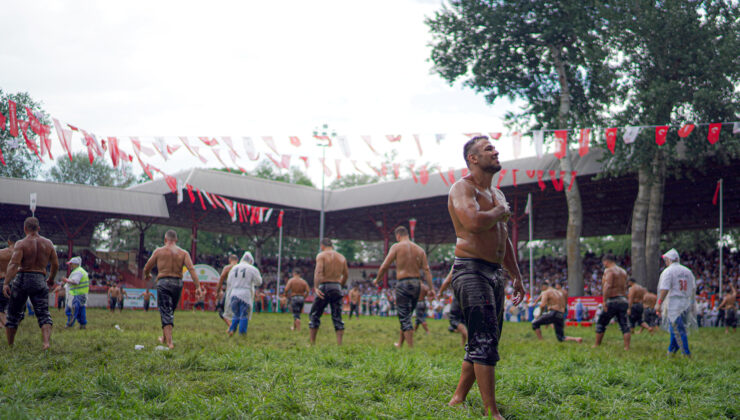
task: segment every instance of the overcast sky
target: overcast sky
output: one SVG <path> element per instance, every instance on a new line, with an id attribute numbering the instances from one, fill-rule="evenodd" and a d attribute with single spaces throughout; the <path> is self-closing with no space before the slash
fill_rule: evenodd
<path id="1" fill-rule="evenodd" d="M 428 42 L 432 39 L 423 20 L 441 7 L 440 1 L 378 0 L 371 2 L 331 1 L 229 2 L 139 1 L 62 1 L 41 0 L 6 2 L 0 14 L 0 64 L 3 90 L 10 92 L 26 91 L 53 116 L 102 136 L 140 136 L 145 143 L 153 136 L 166 136 L 168 143 L 177 144 L 176 136 L 253 136 L 261 149 L 260 136 L 273 135 L 285 154 L 316 156 L 320 152 L 309 139 L 313 128 L 325 122 L 351 141 L 353 157 L 361 160 L 371 158 L 359 135 L 371 134 L 382 152 L 398 147 L 403 155 L 417 152 L 410 134 L 421 134 L 425 151 L 424 161 L 439 161 L 443 167 L 464 165 L 460 154 L 465 132 L 506 131 L 501 118 L 512 107 L 508 100 L 488 106 L 482 96 L 458 85 L 450 86 L 431 71 Z M 168 171 L 201 164 L 182 149 L 176 153 L 177 163 L 151 159 L 152 163 Z M 299 150 L 287 148 L 287 135 L 299 135 L 308 145 Z M 512 159 L 510 141 L 506 136 L 497 144 L 505 160 Z M 402 144 L 386 142 L 382 134 L 404 134 Z M 433 140 L 434 132 L 451 134 L 439 147 Z M 123 140 L 124 149 L 131 151 L 130 142 Z M 529 140 L 525 140 L 524 154 L 529 151 Z M 82 143 L 76 140 L 74 148 L 82 150 Z M 311 176 L 320 174 L 315 164 Z"/>

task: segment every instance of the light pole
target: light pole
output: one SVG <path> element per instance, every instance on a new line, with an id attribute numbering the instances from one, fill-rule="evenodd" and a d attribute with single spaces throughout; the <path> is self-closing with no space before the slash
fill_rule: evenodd
<path id="1" fill-rule="evenodd" d="M 319 245 L 324 238 L 325 222 L 325 165 L 326 167 L 325 152 L 326 148 L 331 144 L 331 138 L 336 137 L 336 133 L 334 130 L 330 130 L 328 124 L 323 124 L 321 129 L 315 128 L 313 132 L 314 137 L 317 141 L 317 145 L 322 148 L 322 170 L 321 201 L 320 224 L 320 232 Z M 327 142 L 324 140 L 330 140 Z"/>

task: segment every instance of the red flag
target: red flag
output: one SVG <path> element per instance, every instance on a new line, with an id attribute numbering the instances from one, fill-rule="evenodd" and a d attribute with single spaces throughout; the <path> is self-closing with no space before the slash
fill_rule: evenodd
<path id="1" fill-rule="evenodd" d="M 386 164 L 384 163 L 382 163 L 381 168 L 381 174 L 384 178 L 385 177 L 388 175 L 388 169 Z"/>
<path id="2" fill-rule="evenodd" d="M 512 169 L 513 185 L 515 187 L 517 187 L 517 180 L 516 175 L 519 169 Z"/>
<path id="3" fill-rule="evenodd" d="M 1 163 L 5 166 L 7 166 L 2 153 L 2 151 L 0 148 L 0 163 Z"/>
<path id="4" fill-rule="evenodd" d="M 75 131 L 79 131 L 79 128 L 76 127 L 71 125 L 72 124 L 67 124 L 67 125 L 71 130 Z"/>
<path id="5" fill-rule="evenodd" d="M 72 135 L 71 131 L 63 128 L 63 127 L 55 117 L 53 120 L 57 135 L 63 148 L 67 153 L 71 162 L 72 160 L 71 149 Z"/>
<path id="6" fill-rule="evenodd" d="M 280 210 L 277 221 L 277 227 L 280 228 L 283 226 L 284 211 L 282 210 Z"/>
<path id="7" fill-rule="evenodd" d="M 716 187 L 712 201 L 713 206 L 714 205 L 717 205 L 719 193 L 720 191 L 721 181 L 718 181 Z"/>
<path id="8" fill-rule="evenodd" d="M 202 142 L 208 146 L 213 146 L 218 145 L 218 141 L 214 138 L 210 139 L 207 137 L 198 137 Z"/>
<path id="9" fill-rule="evenodd" d="M 685 124 L 678 130 L 678 134 L 681 138 L 685 138 L 689 136 L 695 127 L 695 125 L 693 124 Z"/>
<path id="10" fill-rule="evenodd" d="M 453 168 L 449 168 L 448 172 L 448 176 L 450 184 L 454 184 L 456 182 L 454 170 Z"/>
<path id="11" fill-rule="evenodd" d="M 496 187 L 496 188 L 500 188 L 500 186 L 508 170 L 504 169 L 500 171 L 500 173 Z"/>
<path id="12" fill-rule="evenodd" d="M 148 164 L 143 163 L 143 162 L 137 154 L 137 158 L 142 168 L 147 175 L 150 179 L 151 180 L 153 180 L 153 175 L 150 168 L 150 165 Z M 92 154 L 92 150 L 88 147 L 88 153 L 90 161 L 91 165 L 92 163 L 94 158 Z"/>
<path id="13" fill-rule="evenodd" d="M 173 193 L 177 193 L 177 180 L 173 177 L 169 175 L 165 174 L 165 181 L 170 189 Z"/>
<path id="14" fill-rule="evenodd" d="M 579 142 L 579 154 L 581 157 L 586 155 L 589 151 L 589 145 L 590 129 L 581 129 L 580 133 Z"/>
<path id="15" fill-rule="evenodd" d="M 544 191 L 546 189 L 546 185 L 543 180 L 544 172 L 543 170 L 537 170 L 536 173 L 538 185 L 540 187 L 541 191 Z"/>
<path id="16" fill-rule="evenodd" d="M 216 157 L 217 159 L 228 172 L 231 172 L 230 168 L 227 166 L 220 156 L 220 150 L 217 148 L 211 148 L 211 149 L 213 153 Z"/>
<path id="17" fill-rule="evenodd" d="M 555 140 L 555 147 L 554 156 L 559 159 L 561 159 L 566 156 L 566 152 L 568 137 L 568 130 L 555 130 L 554 134 Z"/>
<path id="18" fill-rule="evenodd" d="M 197 193 L 201 204 L 202 210 L 207 210 L 207 209 L 204 202 L 203 197 L 200 190 L 196 188 Z"/>
<path id="19" fill-rule="evenodd" d="M 43 155 L 48 152 L 49 160 L 53 160 L 51 149 L 51 139 L 48 137 L 51 132 L 51 126 L 41 125 L 41 132 L 39 133 L 41 146 L 41 154 Z"/>
<path id="20" fill-rule="evenodd" d="M 206 194 L 210 195 L 211 198 L 217 207 L 218 207 L 225 210 L 225 208 L 223 204 L 222 203 L 222 198 L 216 194 L 206 192 Z"/>
<path id="21" fill-rule="evenodd" d="M 335 162 L 335 166 L 337 174 L 337 179 L 341 179 L 341 175 L 340 170 L 341 159 L 336 159 Z"/>
<path id="22" fill-rule="evenodd" d="M 610 128 L 606 129 L 605 133 L 606 137 L 606 143 L 608 148 L 611 152 L 613 154 L 615 153 L 615 149 L 617 136 L 617 127 L 612 127 L 614 128 Z"/>
<path id="23" fill-rule="evenodd" d="M 41 134 L 41 124 L 40 122 L 31 109 L 27 106 L 25 108 L 28 117 L 28 121 L 30 125 L 30 128 L 32 132 L 38 135 Z"/>
<path id="24" fill-rule="evenodd" d="M 420 157 L 421 156 L 423 155 L 423 151 L 421 146 L 420 139 L 418 134 L 414 134 L 413 136 L 415 140 L 419 153 Z"/>
<path id="25" fill-rule="evenodd" d="M 550 170 L 549 173 L 551 180 L 555 190 L 558 191 L 562 191 L 564 186 L 564 179 L 565 171 L 560 171 L 560 176 L 558 180 L 556 177 L 556 171 L 554 170 Z"/>
<path id="26" fill-rule="evenodd" d="M 6 124 L 6 117 L 3 115 L 5 114 L 0 113 L 0 131 L 5 130 Z"/>
<path id="27" fill-rule="evenodd" d="M 415 172 L 413 163 L 411 163 L 408 168 L 409 168 L 410 171 L 413 179 L 415 183 L 418 183 L 418 178 Z"/>
<path id="28" fill-rule="evenodd" d="M 371 143 L 371 136 L 367 135 L 362 135 L 364 136 L 361 136 L 363 140 L 374 154 L 378 155 L 378 153 L 373 147 Z"/>
<path id="29" fill-rule="evenodd" d="M 401 135 L 386 135 L 386 139 L 387 138 L 389 142 L 399 142 L 401 139 Z"/>
<path id="30" fill-rule="evenodd" d="M 10 134 L 13 138 L 18 136 L 18 131 L 17 108 L 17 104 L 13 101 L 9 99 L 8 102 L 8 113 L 10 128 Z"/>
<path id="31" fill-rule="evenodd" d="M 186 184 L 186 186 L 191 203 L 193 203 L 195 202 L 195 198 L 192 185 L 188 184 Z"/>
<path id="32" fill-rule="evenodd" d="M 369 163 L 371 162 L 366 162 L 369 167 L 375 172 L 378 177 L 382 177 L 383 175 L 382 171 L 374 167 Z"/>
<path id="33" fill-rule="evenodd" d="M 289 138 L 292 145 L 296 147 L 300 147 L 301 146 L 301 142 L 298 136 L 290 136 Z"/>
<path id="34" fill-rule="evenodd" d="M 415 229 L 417 222 L 417 220 L 413 218 L 409 220 L 409 227 L 411 239 L 413 241 L 414 239 Z"/>
<path id="35" fill-rule="evenodd" d="M 232 222 L 236 222 L 236 210 L 233 202 L 223 197 L 218 197 L 223 203 L 225 207 L 225 210 L 228 212 Z"/>
<path id="36" fill-rule="evenodd" d="M 665 144 L 667 133 L 669 127 L 667 126 L 657 126 L 655 129 L 655 140 L 657 145 L 661 146 Z"/>
<path id="37" fill-rule="evenodd" d="M 719 139 L 719 137 L 721 130 L 721 123 L 711 123 L 713 124 L 709 124 L 709 127 L 707 139 L 711 145 L 715 144 Z"/>
<path id="38" fill-rule="evenodd" d="M 229 149 L 234 155 L 239 156 L 234 147 L 233 144 L 231 137 L 226 136 L 222 136 L 222 141 L 226 144 Z"/>
<path id="39" fill-rule="evenodd" d="M 242 204 L 238 203 L 236 203 L 237 211 L 238 215 L 238 219 L 241 224 L 242 222 L 243 224 L 244 220 L 242 209 Z"/>
<path id="40" fill-rule="evenodd" d="M 438 173 L 439 173 L 440 176 L 445 184 L 445 185 L 449 187 L 449 185 L 450 185 L 448 181 L 445 177 L 440 169 Z"/>
<path id="41" fill-rule="evenodd" d="M 534 170 L 526 170 L 526 173 L 529 178 L 534 178 L 535 176 L 536 171 Z"/>
<path id="42" fill-rule="evenodd" d="M 577 175 L 577 171 L 572 171 L 571 174 L 571 180 L 569 184 L 568 191 L 570 192 L 572 188 L 572 187 Z"/>
<path id="43" fill-rule="evenodd" d="M 428 183 L 429 179 L 429 174 L 426 165 L 422 165 L 419 175 L 419 179 L 422 185 L 426 185 Z"/>
<path id="44" fill-rule="evenodd" d="M 28 122 L 19 120 L 18 122 L 20 126 L 20 131 L 26 143 L 27 147 L 37 155 L 43 163 L 43 159 L 39 152 L 38 148 L 34 140 L 30 139 L 27 134 L 26 131 L 28 127 Z"/>
<path id="45" fill-rule="evenodd" d="M 393 169 L 394 179 L 398 179 L 400 174 L 400 164 L 398 163 L 393 163 Z"/>
<path id="46" fill-rule="evenodd" d="M 118 166 L 119 156 L 117 138 L 113 137 L 108 137 L 109 149 L 111 160 L 113 164 L 114 168 Z"/>
<path id="47" fill-rule="evenodd" d="M 308 157 L 304 156 L 301 156 L 300 159 L 304 161 L 305 168 L 308 169 L 309 166 Z"/>
<path id="48" fill-rule="evenodd" d="M 501 138 L 502 134 L 501 132 L 491 132 L 490 134 L 489 132 L 489 137 L 494 140 L 497 140 Z"/>

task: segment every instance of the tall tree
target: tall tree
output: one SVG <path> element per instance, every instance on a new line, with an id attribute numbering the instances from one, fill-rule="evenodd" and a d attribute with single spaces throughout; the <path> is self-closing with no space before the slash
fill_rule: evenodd
<path id="1" fill-rule="evenodd" d="M 685 123 L 735 121 L 740 110 L 740 93 L 737 89 L 740 77 L 740 7 L 737 2 L 717 1 L 649 0 L 629 1 L 611 2 L 602 9 L 608 25 L 610 48 L 618 52 L 620 77 L 618 92 L 622 102 L 615 105 L 624 111 L 617 113 L 614 123 L 618 125 L 664 125 L 679 126 Z M 653 291 L 657 288 L 661 250 L 660 246 L 665 178 L 704 170 L 708 165 L 725 166 L 740 154 L 740 141 L 725 127 L 718 144 L 712 146 L 707 140 L 707 126 L 698 126 L 688 138 L 682 139 L 671 129 L 663 146 L 656 145 L 654 127 L 643 129 L 636 142 L 629 145 L 618 143 L 615 156 L 606 151 L 608 172 L 613 175 L 637 173 L 638 191 L 633 210 L 632 223 L 632 276 Z"/>
<path id="2" fill-rule="evenodd" d="M 11 137 L 9 129 L 9 120 L 0 128 L 0 150 L 4 156 L 5 165 L 0 163 L 0 176 L 31 179 L 39 175 L 41 163 L 38 157 L 26 146 L 25 141 L 19 131 L 18 137 Z M 34 101 L 29 94 L 24 92 L 13 94 L 7 94 L 0 88 L 0 112 L 5 118 L 9 119 L 9 99 L 17 103 L 16 116 L 19 120 L 28 120 L 25 108 L 29 107 L 40 120 L 42 124 L 49 125 L 48 117 L 44 113 L 39 102 Z M 31 140 L 38 142 L 38 137 L 30 129 L 25 132 Z"/>
<path id="3" fill-rule="evenodd" d="M 524 100 L 526 104 L 522 112 L 507 115 L 508 122 L 526 128 L 565 128 L 580 126 L 589 127 L 598 122 L 600 113 L 608 106 L 614 74 L 607 62 L 607 52 L 597 27 L 601 21 L 595 1 L 512 1 L 452 0 L 427 21 L 433 35 L 431 58 L 436 72 L 450 83 L 463 79 L 464 85 L 484 94 L 489 104 L 501 97 Z M 582 295 L 584 287 L 579 239 L 582 229 L 581 199 L 578 184 L 574 180 L 572 189 L 565 189 L 568 214 L 566 245 L 568 264 L 568 282 L 571 295 Z M 573 165 L 571 152 L 568 147 L 566 154 L 560 161 L 561 169 L 566 172 L 566 183 L 570 183 L 571 172 Z"/>

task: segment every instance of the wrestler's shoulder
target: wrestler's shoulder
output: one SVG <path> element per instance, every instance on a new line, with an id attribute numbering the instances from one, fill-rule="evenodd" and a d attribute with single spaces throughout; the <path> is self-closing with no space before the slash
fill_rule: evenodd
<path id="1" fill-rule="evenodd" d="M 469 178 L 469 175 L 458 180 L 451 186 L 450 190 L 450 194 L 455 193 L 462 193 L 475 190 L 475 188 L 472 182 Z"/>

